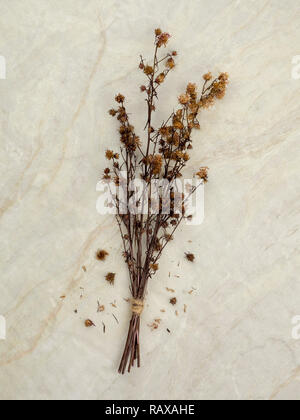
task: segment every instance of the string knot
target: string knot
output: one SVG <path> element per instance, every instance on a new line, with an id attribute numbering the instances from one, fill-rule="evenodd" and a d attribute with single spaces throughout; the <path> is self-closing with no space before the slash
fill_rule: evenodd
<path id="1" fill-rule="evenodd" d="M 144 306 L 144 301 L 140 299 L 133 299 L 132 302 L 132 313 L 140 316 L 143 310 Z"/>

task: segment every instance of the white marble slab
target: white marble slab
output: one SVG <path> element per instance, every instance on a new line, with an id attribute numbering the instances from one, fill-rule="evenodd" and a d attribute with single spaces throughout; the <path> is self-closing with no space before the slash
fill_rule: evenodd
<path id="1" fill-rule="evenodd" d="M 0 312 L 7 320 L 7 339 L 0 342 L 0 399 L 7 399 L 272 399 L 300 399 L 300 341 L 292 338 L 292 317 L 300 315 L 299 250 L 299 189 L 300 79 L 292 78 L 292 58 L 300 54 L 300 8 L 296 0 L 150 0 L 50 0 L 1 0 L 0 31 L 0 55 L 6 59 L 6 80 L 0 80 L 0 183 L 1 187 L 0 218 Z M 112 218 L 99 216 L 94 208 L 97 198 L 95 187 L 104 163 L 103 153 L 108 144 L 116 144 L 115 123 L 105 112 L 112 106 L 114 94 L 120 91 L 129 97 L 129 108 L 137 128 L 141 129 L 144 123 L 143 100 L 138 91 L 142 79 L 137 67 L 139 53 L 150 54 L 152 50 L 152 31 L 157 25 L 173 34 L 171 48 L 180 51 L 178 66 L 163 89 L 161 107 L 157 117 L 164 119 L 188 81 L 198 82 L 205 71 L 228 71 L 231 77 L 230 89 L 224 101 L 201 117 L 202 131 L 194 136 L 195 146 L 191 170 L 202 164 L 210 167 L 210 182 L 206 189 L 206 222 L 198 228 L 183 227 L 161 261 L 161 270 L 152 282 L 143 319 L 142 338 L 143 368 L 123 377 L 116 374 L 129 319 L 129 305 L 122 299 L 129 296 L 126 269 L 120 256 L 121 242 Z M 106 248 L 111 255 L 103 265 L 94 259 L 97 248 Z M 110 270 L 118 272 L 115 287 L 109 287 L 102 278 Z M 166 286 L 176 290 L 179 316 L 175 315 Z M 184 251 L 195 252 L 197 259 L 193 267 L 183 260 Z M 159 329 L 152 332 L 148 326 L 157 317 L 163 318 Z M 96 328 L 86 329 L 82 323 L 87 318 L 94 320 Z M 97 314 L 97 299 L 107 307 L 104 313 Z M 102 320 L 106 326 L 106 334 L 102 329 Z M 109 304 L 116 301 L 117 309 Z"/>

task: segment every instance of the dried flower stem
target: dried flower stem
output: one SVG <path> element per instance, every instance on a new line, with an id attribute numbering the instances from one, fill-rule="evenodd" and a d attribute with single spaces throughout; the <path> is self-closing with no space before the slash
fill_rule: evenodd
<path id="1" fill-rule="evenodd" d="M 106 151 L 106 158 L 112 162 L 112 168 L 105 169 L 103 179 L 108 182 L 113 180 L 116 186 L 121 188 L 125 197 L 124 201 L 117 195 L 112 194 L 117 212 L 116 217 L 124 247 L 124 257 L 127 264 L 130 278 L 130 286 L 133 302 L 140 302 L 142 308 L 148 282 L 159 269 L 158 262 L 165 248 L 184 219 L 188 218 L 186 211 L 186 202 L 189 197 L 182 196 L 179 204 L 175 185 L 178 178 L 182 177 L 182 172 L 190 158 L 188 152 L 192 147 L 191 136 L 193 129 L 200 129 L 198 118 L 200 111 L 213 105 L 215 100 L 224 97 L 229 76 L 223 73 L 213 81 L 210 73 L 203 76 L 205 81 L 199 98 L 196 84 L 189 83 L 185 93 L 179 97 L 180 108 L 172 113 L 159 129 L 152 128 L 153 113 L 156 109 L 159 88 L 175 65 L 176 51 L 171 52 L 159 59 L 158 54 L 161 48 L 167 45 L 170 35 L 156 28 L 155 35 L 155 46 L 152 66 L 145 63 L 145 59 L 141 56 L 139 68 L 144 72 L 147 79 L 147 86 L 141 86 L 141 92 L 146 92 L 147 112 L 147 121 L 145 127 L 148 136 L 144 152 L 140 139 L 135 133 L 134 127 L 130 123 L 125 104 L 125 97 L 120 94 L 116 96 L 116 101 L 119 105 L 118 109 L 109 110 L 110 115 L 116 116 L 120 124 L 120 152 Z M 124 351 L 118 372 L 124 374 L 127 368 L 129 373 L 135 362 L 140 366 L 140 323 L 141 311 L 136 310 L 133 303 L 132 315 Z M 147 190 L 142 192 L 136 204 L 142 210 L 138 215 L 130 209 L 133 193 L 129 188 L 130 183 L 138 178 L 142 179 L 147 186 Z M 153 213 L 149 203 L 152 191 L 152 182 L 160 180 L 168 181 L 160 190 L 160 198 L 156 203 L 157 211 Z M 202 167 L 196 175 L 205 183 L 208 179 L 208 168 Z M 171 211 L 165 212 L 166 204 L 165 197 L 169 197 Z M 193 187 L 189 195 L 195 194 L 196 187 Z M 123 212 L 124 206 L 130 212 Z M 179 208 L 182 214 L 177 214 Z M 166 66 L 161 70 L 162 65 Z"/>

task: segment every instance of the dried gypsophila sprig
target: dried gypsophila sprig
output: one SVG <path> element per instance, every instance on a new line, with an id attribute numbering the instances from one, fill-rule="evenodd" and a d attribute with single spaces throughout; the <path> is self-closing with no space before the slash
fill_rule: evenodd
<path id="1" fill-rule="evenodd" d="M 116 186 L 127 189 L 126 193 L 126 205 L 130 208 L 129 203 L 131 196 L 127 186 L 136 178 L 141 177 L 149 187 L 152 181 L 166 179 L 171 186 L 178 178 L 182 177 L 182 172 L 190 158 L 189 152 L 192 148 L 191 136 L 193 129 L 201 129 L 198 117 L 201 111 L 212 106 L 216 99 L 222 99 L 225 94 L 229 76 L 225 73 L 221 73 L 218 78 L 213 79 L 212 74 L 208 73 L 203 76 L 204 82 L 201 92 L 197 93 L 197 84 L 189 83 L 185 93 L 181 94 L 178 99 L 180 106 L 159 129 L 155 129 L 152 124 L 153 114 L 156 110 L 159 89 L 169 74 L 176 66 L 175 60 L 177 56 L 176 50 L 158 57 L 159 50 L 166 46 L 170 38 L 169 34 L 159 29 L 155 29 L 155 48 L 153 60 L 150 64 L 141 56 L 139 67 L 145 75 L 148 82 L 140 87 L 141 92 L 146 94 L 147 110 L 147 120 L 145 128 L 147 135 L 146 147 L 143 147 L 140 137 L 136 135 L 134 127 L 130 123 L 128 113 L 125 106 L 125 98 L 122 94 L 118 94 L 115 99 L 118 104 L 118 108 L 109 110 L 110 115 L 117 118 L 120 124 L 119 132 L 120 136 L 120 151 L 116 153 L 111 150 L 106 150 L 106 157 L 111 163 L 111 167 L 105 169 L 103 177 L 105 181 L 113 181 Z M 123 255 L 128 266 L 132 299 L 132 314 L 126 344 L 118 372 L 123 374 L 128 366 L 128 372 L 135 363 L 135 359 L 140 367 L 140 342 L 139 338 L 140 324 L 140 318 L 144 305 L 144 300 L 148 281 L 159 269 L 158 263 L 163 251 L 184 219 L 190 217 L 186 214 L 185 201 L 181 202 L 182 214 L 177 214 L 177 199 L 175 189 L 169 188 L 162 196 L 169 194 L 171 203 L 169 215 L 164 213 L 164 199 L 158 200 L 156 213 L 152 214 L 149 206 L 147 215 L 131 213 L 125 215 L 121 210 L 122 204 L 117 196 L 113 196 L 117 212 L 116 218 L 120 230 L 124 248 Z M 203 183 L 208 182 L 208 167 L 202 167 L 196 174 Z M 122 178 L 121 172 L 125 171 L 127 179 Z M 175 297 L 171 303 L 176 304 Z M 191 194 L 196 191 L 192 187 Z"/>

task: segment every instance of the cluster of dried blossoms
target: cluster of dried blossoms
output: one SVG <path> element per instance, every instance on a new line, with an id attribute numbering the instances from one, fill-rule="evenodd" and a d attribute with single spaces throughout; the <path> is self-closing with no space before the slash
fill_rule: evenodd
<path id="1" fill-rule="evenodd" d="M 222 99 L 225 94 L 229 76 L 225 73 L 220 74 L 218 78 L 213 79 L 212 74 L 208 73 L 203 76 L 204 82 L 199 94 L 196 84 L 191 83 L 187 85 L 186 92 L 178 97 L 179 107 L 177 111 L 172 113 L 167 121 L 157 129 L 152 126 L 153 114 L 156 110 L 159 88 L 165 81 L 168 75 L 176 66 L 177 51 L 165 54 L 161 57 L 158 56 L 160 49 L 166 46 L 170 38 L 169 34 L 156 28 L 155 33 L 155 48 L 153 60 L 150 64 L 141 57 L 139 67 L 145 75 L 147 83 L 139 88 L 146 95 L 147 107 L 147 122 L 145 128 L 147 135 L 146 144 L 144 148 L 141 140 L 130 123 L 128 113 L 125 106 L 125 97 L 119 93 L 115 99 L 119 107 L 108 112 L 119 120 L 120 152 L 115 152 L 110 150 L 106 150 L 106 157 L 111 163 L 111 167 L 104 170 L 103 180 L 114 182 L 116 186 L 121 187 L 125 184 L 127 189 L 130 182 L 139 177 L 150 187 L 153 180 L 168 180 L 169 190 L 162 192 L 162 196 L 157 205 L 157 212 L 152 212 L 150 206 L 147 214 L 123 214 L 119 198 L 114 196 L 117 213 L 116 217 L 120 230 L 124 247 L 124 257 L 129 269 L 130 281 L 130 287 L 132 295 L 132 316 L 125 348 L 119 369 L 119 373 L 124 373 L 127 367 L 129 372 L 135 361 L 140 367 L 140 343 L 139 339 L 140 319 L 148 281 L 159 269 L 158 262 L 166 245 L 173 239 L 174 233 L 183 220 L 188 217 L 181 194 L 181 215 L 176 211 L 177 201 L 177 193 L 172 187 L 172 183 L 182 176 L 182 171 L 190 158 L 189 152 L 193 148 L 191 136 L 193 129 L 200 130 L 200 124 L 198 118 L 201 110 L 211 107 L 217 99 Z M 196 174 L 204 183 L 208 182 L 208 168 L 202 166 Z M 164 211 L 164 197 L 169 194 L 171 203 L 169 214 Z M 126 196 L 129 203 L 132 193 L 128 190 Z M 145 196 L 140 204 L 144 206 Z M 192 189 L 191 194 L 196 191 Z"/>

